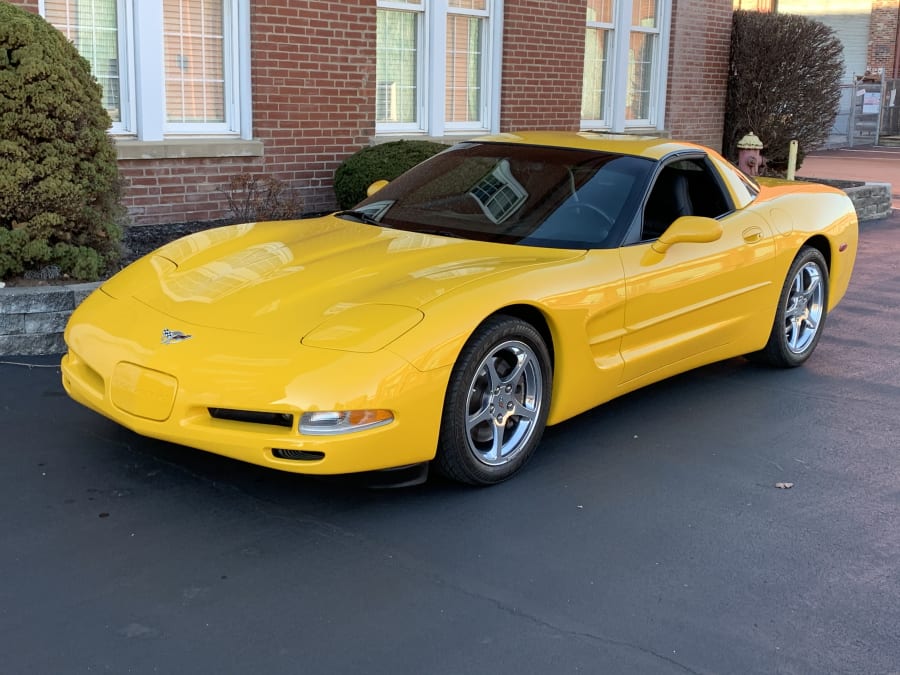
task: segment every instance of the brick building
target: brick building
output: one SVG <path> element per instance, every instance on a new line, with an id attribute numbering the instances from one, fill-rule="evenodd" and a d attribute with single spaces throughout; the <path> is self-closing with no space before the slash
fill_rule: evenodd
<path id="1" fill-rule="evenodd" d="M 333 207 L 332 176 L 341 161 L 359 148 L 388 139 L 418 137 L 449 141 L 483 134 L 524 129 L 600 129 L 618 132 L 665 134 L 718 147 L 721 143 L 732 7 L 729 0 L 283 0 L 12 0 L 14 4 L 44 16 L 72 39 L 101 82 L 126 183 L 125 202 L 134 224 L 216 219 L 228 214 L 224 191 L 231 177 L 244 173 L 276 177 L 302 198 L 306 212 Z"/>

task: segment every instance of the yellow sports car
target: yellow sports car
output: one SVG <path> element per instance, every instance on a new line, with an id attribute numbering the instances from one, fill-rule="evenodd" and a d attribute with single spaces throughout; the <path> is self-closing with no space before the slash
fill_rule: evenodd
<path id="1" fill-rule="evenodd" d="M 667 140 L 578 133 L 503 134 L 457 144 L 389 183 L 378 181 L 355 209 L 315 219 L 235 225 L 187 236 L 150 254 L 107 281 L 75 311 L 67 328 L 61 378 L 70 397 L 138 433 L 285 471 L 324 475 L 432 465 L 453 479 L 473 484 L 495 484 L 515 474 L 534 452 L 544 429 L 634 389 L 704 364 L 745 354 L 782 367 L 799 366 L 814 352 L 828 314 L 847 290 L 857 250 L 858 227 L 854 207 L 842 192 L 820 184 L 750 179 L 708 148 Z"/>

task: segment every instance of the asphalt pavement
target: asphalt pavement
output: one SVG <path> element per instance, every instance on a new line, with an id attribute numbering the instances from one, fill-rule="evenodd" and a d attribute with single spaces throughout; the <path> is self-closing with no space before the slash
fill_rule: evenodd
<path id="1" fill-rule="evenodd" d="M 859 260 L 847 299 L 828 319 L 818 350 L 803 368 L 782 372 L 732 359 L 636 392 L 549 430 L 531 464 L 509 483 L 486 489 L 463 488 L 438 480 L 407 490 L 368 490 L 349 478 L 317 479 L 288 475 L 137 436 L 70 402 L 62 390 L 55 358 L 3 359 L 0 368 L 0 671 L 6 673 L 373 673 L 408 674 L 713 673 L 900 673 L 900 318 L 900 217 L 863 226 Z"/>

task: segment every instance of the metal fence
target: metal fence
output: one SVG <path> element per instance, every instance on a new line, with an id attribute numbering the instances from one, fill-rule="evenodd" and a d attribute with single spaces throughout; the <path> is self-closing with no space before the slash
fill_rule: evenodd
<path id="1" fill-rule="evenodd" d="M 838 113 L 825 146 L 827 148 L 852 147 L 860 145 L 900 145 L 900 83 L 900 79 L 887 79 L 883 78 L 879 81 L 857 81 L 841 85 L 841 95 Z"/>
<path id="2" fill-rule="evenodd" d="M 882 97 L 880 109 L 881 116 L 879 123 L 879 137 L 875 144 L 894 145 L 900 145 L 900 91 L 900 79 L 884 79 L 882 87 Z"/>
<path id="3" fill-rule="evenodd" d="M 883 91 L 883 82 L 864 82 L 855 81 L 841 85 L 841 94 L 838 113 L 825 145 L 827 148 L 850 147 L 877 144 L 881 133 L 881 126 Z"/>

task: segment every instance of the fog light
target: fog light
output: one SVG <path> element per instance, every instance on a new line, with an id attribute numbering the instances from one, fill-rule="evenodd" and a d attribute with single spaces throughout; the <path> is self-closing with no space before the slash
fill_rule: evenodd
<path id="1" fill-rule="evenodd" d="M 300 418 L 299 429 L 300 433 L 310 435 L 331 435 L 349 433 L 381 426 L 392 422 L 394 418 L 390 410 L 375 409 L 369 410 L 334 411 L 306 412 Z"/>

